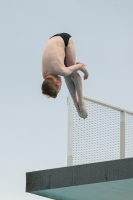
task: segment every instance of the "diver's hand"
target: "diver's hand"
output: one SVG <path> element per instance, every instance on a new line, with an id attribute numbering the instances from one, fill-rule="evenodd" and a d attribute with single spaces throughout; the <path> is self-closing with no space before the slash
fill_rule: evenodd
<path id="1" fill-rule="evenodd" d="M 80 70 L 84 73 L 84 80 L 86 80 L 88 78 L 89 74 L 88 70 L 87 69 L 85 64 L 80 62 L 76 62 L 76 64 L 80 64 L 81 66 Z"/>

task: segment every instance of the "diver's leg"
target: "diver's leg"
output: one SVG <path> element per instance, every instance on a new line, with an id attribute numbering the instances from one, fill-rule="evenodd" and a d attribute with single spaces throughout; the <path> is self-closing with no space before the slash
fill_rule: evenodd
<path id="1" fill-rule="evenodd" d="M 86 118 L 88 115 L 87 109 L 86 108 L 86 104 L 83 98 L 83 93 L 82 84 L 82 80 L 78 72 L 73 72 L 75 73 L 72 73 L 71 77 L 74 83 L 76 89 L 77 95 L 78 93 L 78 98 L 79 104 L 80 114 L 82 118 Z"/>
<path id="2" fill-rule="evenodd" d="M 71 74 L 71 78 L 74 84 L 75 88 L 78 98 L 79 107 L 80 111 L 80 115 L 82 118 L 86 118 L 88 115 L 87 109 L 86 108 L 86 104 L 83 98 L 82 80 L 78 72 L 76 71 Z M 72 65 L 76 64 L 76 52 L 73 39 L 71 37 L 69 40 L 68 46 L 66 48 L 66 62 L 68 67 Z"/>
<path id="3" fill-rule="evenodd" d="M 76 89 L 74 83 L 71 78 L 71 76 L 66 76 L 65 78 L 64 76 L 65 82 L 66 84 L 70 94 L 72 98 L 77 111 L 80 117 L 82 117 L 80 114 L 80 112 L 78 100 Z"/>

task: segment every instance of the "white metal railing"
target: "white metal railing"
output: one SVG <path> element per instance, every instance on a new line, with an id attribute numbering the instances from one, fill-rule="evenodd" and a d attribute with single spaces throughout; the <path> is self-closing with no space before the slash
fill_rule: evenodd
<path id="1" fill-rule="evenodd" d="M 130 111 L 126 109 L 113 105 L 112 105 L 108 103 L 106 103 L 96 99 L 90 97 L 84 96 L 84 98 L 85 100 L 93 102 L 99 104 L 103 106 L 108 107 L 121 112 L 124 112 L 133 116 L 133 111 Z M 70 98 L 70 96 L 67 97 Z"/>
<path id="2" fill-rule="evenodd" d="M 116 134 L 118 139 L 119 139 L 119 145 L 118 143 L 119 149 L 119 158 L 121 159 L 125 158 L 125 143 L 126 123 L 126 114 L 132 116 L 133 116 L 133 112 L 113 105 L 106 103 L 90 97 L 84 96 L 85 101 L 88 102 L 88 105 L 89 115 L 91 115 L 90 110 L 93 112 L 93 108 L 95 106 L 96 107 L 100 105 L 100 108 L 98 107 L 99 110 L 97 112 L 97 107 L 95 110 L 93 122 L 94 122 L 91 126 L 91 123 L 90 125 L 92 116 L 91 117 L 90 119 L 86 119 L 84 120 L 80 118 L 79 118 L 70 95 L 68 95 L 68 137 L 67 158 L 67 162 L 68 166 L 75 165 L 75 163 L 80 164 L 87 162 L 91 162 L 90 158 L 92 153 L 89 152 L 93 152 L 87 146 L 87 141 L 93 131 L 96 135 L 99 130 L 96 131 L 96 123 L 99 123 L 98 127 L 104 127 L 104 132 L 102 128 L 102 131 L 98 134 L 101 134 L 101 136 L 105 135 L 106 137 L 106 123 L 104 124 L 103 122 L 99 121 L 100 122 L 95 122 L 95 116 L 99 115 L 100 117 L 98 118 L 100 121 L 101 114 L 101 113 L 100 113 L 103 108 L 107 108 L 107 116 L 110 118 L 112 114 L 113 111 L 119 111 L 116 114 L 118 116 L 116 122 L 115 121 L 114 114 L 112 118 L 108 120 L 109 119 L 104 119 L 107 120 L 107 126 L 112 128 L 112 125 L 108 125 L 110 124 L 113 118 L 114 123 L 117 123 L 117 129 L 118 129 Z M 74 163 L 73 160 L 75 159 L 74 156 L 78 159 L 78 157 L 82 158 L 82 162 L 79 160 Z M 130 121 L 131 127 L 130 133 L 132 130 L 133 132 L 133 126 L 131 122 Z M 104 112 L 103 110 L 102 114 L 102 118 L 104 118 Z M 115 133 L 110 132 L 112 133 L 110 134 L 114 134 L 114 138 L 115 137 Z M 131 141 L 133 137 L 131 133 L 130 134 L 131 138 L 132 136 Z M 76 142 L 78 136 L 80 139 Z M 107 152 L 104 149 L 103 147 L 103 152 Z M 96 141 L 98 145 L 98 140 L 97 142 L 95 138 L 95 143 Z M 87 158 L 83 159 L 86 155 Z M 92 132 L 89 132 L 90 128 Z M 104 143 L 106 144 L 106 142 L 104 139 Z M 94 106 L 92 107 L 91 102 Z M 119 122 L 118 123 L 118 118 L 119 118 Z M 102 155 L 100 154 L 99 158 Z M 78 126 L 78 128 L 74 127 Z M 119 131 L 119 135 L 118 137 L 118 133 Z M 91 138 L 89 138 L 90 142 Z M 85 130 L 86 128 L 88 131 Z M 90 106 L 91 109 L 89 109 Z M 82 139 L 82 144 L 81 142 Z M 92 143 L 94 142 L 93 140 Z M 118 154 L 116 157 L 117 158 Z"/>

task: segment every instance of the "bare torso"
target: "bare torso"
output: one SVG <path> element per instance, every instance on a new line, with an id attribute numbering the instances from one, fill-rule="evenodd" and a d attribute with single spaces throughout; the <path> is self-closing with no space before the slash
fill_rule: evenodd
<path id="1" fill-rule="evenodd" d="M 44 79 L 45 79 L 47 75 L 54 74 L 52 75 L 57 75 L 61 68 L 65 67 L 64 63 L 65 53 L 65 45 L 63 39 L 59 36 L 55 36 L 57 37 L 51 37 L 53 38 L 49 39 L 44 50 L 42 58 L 42 74 Z"/>

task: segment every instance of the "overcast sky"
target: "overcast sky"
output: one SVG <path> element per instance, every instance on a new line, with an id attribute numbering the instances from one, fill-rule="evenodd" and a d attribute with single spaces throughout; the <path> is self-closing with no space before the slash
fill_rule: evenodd
<path id="1" fill-rule="evenodd" d="M 84 93 L 86 95 L 133 111 L 133 12 L 133 0 L 90 0 L 29 0 L 0 0 L 0 98 L 0 187 L 0 199 L 5 200 L 38 200 L 44 198 L 31 194 L 25 193 L 25 174 L 26 172 L 46 169 L 65 166 L 67 165 L 67 98 L 68 92 L 64 82 L 57 99 L 46 99 L 41 93 L 41 86 L 43 79 L 41 73 L 41 59 L 43 50 L 48 39 L 53 35 L 60 32 L 66 32 L 72 35 L 74 39 L 77 53 L 77 61 L 84 62 L 89 70 L 90 76 L 88 80 L 83 81 Z"/>

